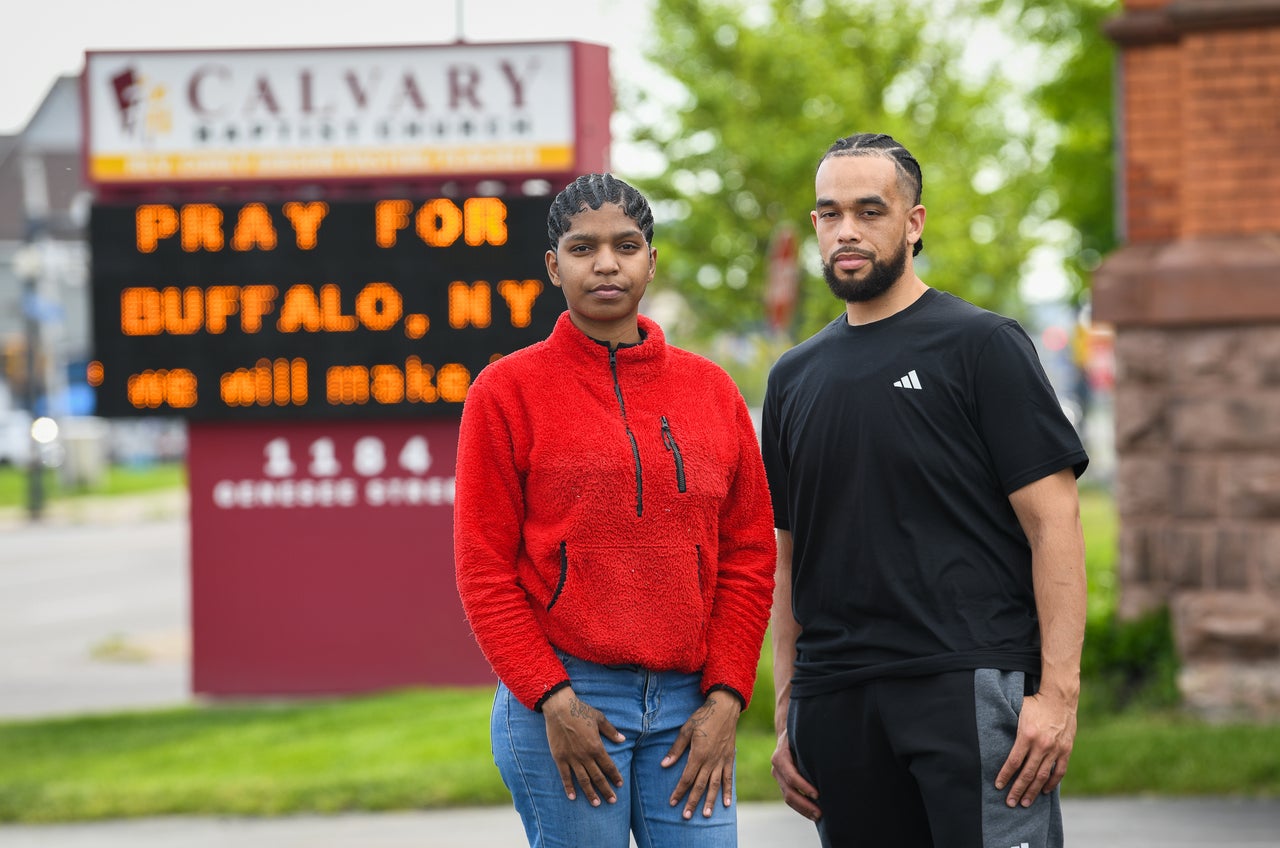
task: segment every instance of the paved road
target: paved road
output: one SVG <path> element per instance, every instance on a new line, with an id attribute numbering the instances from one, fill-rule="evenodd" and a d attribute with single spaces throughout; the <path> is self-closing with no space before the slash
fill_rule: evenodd
<path id="1" fill-rule="evenodd" d="M 187 525 L 180 504 L 172 499 L 136 499 L 133 510 L 112 512 L 110 522 L 90 521 L 95 515 L 61 511 L 34 525 L 12 514 L 0 516 L 0 717 L 43 716 L 94 710 L 160 706 L 189 702 L 188 635 Z"/>
<path id="2" fill-rule="evenodd" d="M 0 514 L 0 717 L 40 716 L 188 703 L 188 532 L 183 501 L 162 497 L 56 512 L 37 525 L 14 513 Z M 239 848 L 479 848 L 524 844 L 519 821 L 508 807 L 482 809 L 260 819 L 171 818 L 44 826 L 0 826 L 0 844 L 8 848 L 210 848 L 232 844 Z M 1069 847 L 1084 848 L 1280 848 L 1280 801 L 1221 799 L 1068 799 L 1063 801 Z M 744 804 L 740 811 L 741 848 L 816 846 L 813 828 L 780 804 Z"/>

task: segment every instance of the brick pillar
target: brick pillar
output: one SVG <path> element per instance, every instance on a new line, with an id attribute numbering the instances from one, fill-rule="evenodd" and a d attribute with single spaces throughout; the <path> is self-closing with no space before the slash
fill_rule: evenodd
<path id="1" fill-rule="evenodd" d="M 1133 615 L 1162 604 L 1170 606 L 1184 669 L 1179 683 L 1189 706 L 1209 716 L 1280 718 L 1280 0 L 1130 0 L 1106 30 L 1119 47 L 1122 210 L 1125 246 L 1107 258 L 1094 277 L 1094 315 L 1116 329 L 1116 496 L 1121 522 L 1120 557 L 1121 615 Z"/>

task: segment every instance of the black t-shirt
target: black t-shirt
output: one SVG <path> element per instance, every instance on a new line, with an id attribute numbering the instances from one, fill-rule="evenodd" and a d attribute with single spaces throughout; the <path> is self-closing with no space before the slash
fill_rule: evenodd
<path id="1" fill-rule="evenodd" d="M 949 294 L 930 289 L 907 309 L 873 324 L 853 327 L 842 316 L 780 358 L 770 373 L 763 411 L 762 442 L 777 526 L 793 533 L 792 610 L 801 626 L 792 695 L 798 697 L 827 692 L 868 679 L 987 667 L 1038 673 L 1040 640 L 1032 581 L 1030 547 L 1007 497 L 1018 488 L 1070 466 L 1078 477 L 1089 462 L 1078 435 L 1062 411 L 1029 338 L 1016 321 L 979 308 Z"/>

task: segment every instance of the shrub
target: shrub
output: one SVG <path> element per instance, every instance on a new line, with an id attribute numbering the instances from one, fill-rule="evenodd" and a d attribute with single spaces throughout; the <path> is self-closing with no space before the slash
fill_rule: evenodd
<path id="1" fill-rule="evenodd" d="M 1168 609 L 1163 607 L 1138 618 L 1123 621 L 1115 614 L 1100 620 L 1092 620 L 1087 624 L 1082 661 L 1082 711 L 1103 712 L 1118 712 L 1135 707 L 1158 710 L 1177 706 L 1180 700 L 1177 684 L 1179 663 Z"/>

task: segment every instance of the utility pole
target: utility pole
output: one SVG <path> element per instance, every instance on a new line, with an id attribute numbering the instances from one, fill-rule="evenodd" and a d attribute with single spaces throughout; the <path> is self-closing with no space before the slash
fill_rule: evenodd
<path id="1" fill-rule="evenodd" d="M 41 359 L 39 280 L 41 274 L 39 248 L 29 239 L 21 249 L 15 264 L 22 279 L 22 295 L 21 304 L 23 320 L 25 351 L 25 381 L 24 404 L 34 421 L 37 417 L 37 409 L 43 394 Z M 30 517 L 35 521 L 42 517 L 44 506 L 44 468 L 42 447 L 31 430 L 27 436 L 29 446 L 27 492 L 27 506 Z"/>
<path id="2" fill-rule="evenodd" d="M 44 392 L 40 353 L 41 343 L 41 301 L 40 282 L 44 272 L 44 258 L 40 245 L 46 234 L 50 209 L 47 180 L 43 160 L 38 153 L 25 152 L 21 161 L 24 208 L 27 224 L 20 273 L 23 279 L 22 309 L 26 352 L 26 406 L 34 421 L 38 416 L 37 410 Z M 27 506 L 31 519 L 37 520 L 42 516 L 45 503 L 43 445 L 36 440 L 34 431 L 28 435 L 30 447 L 28 470 Z"/>

